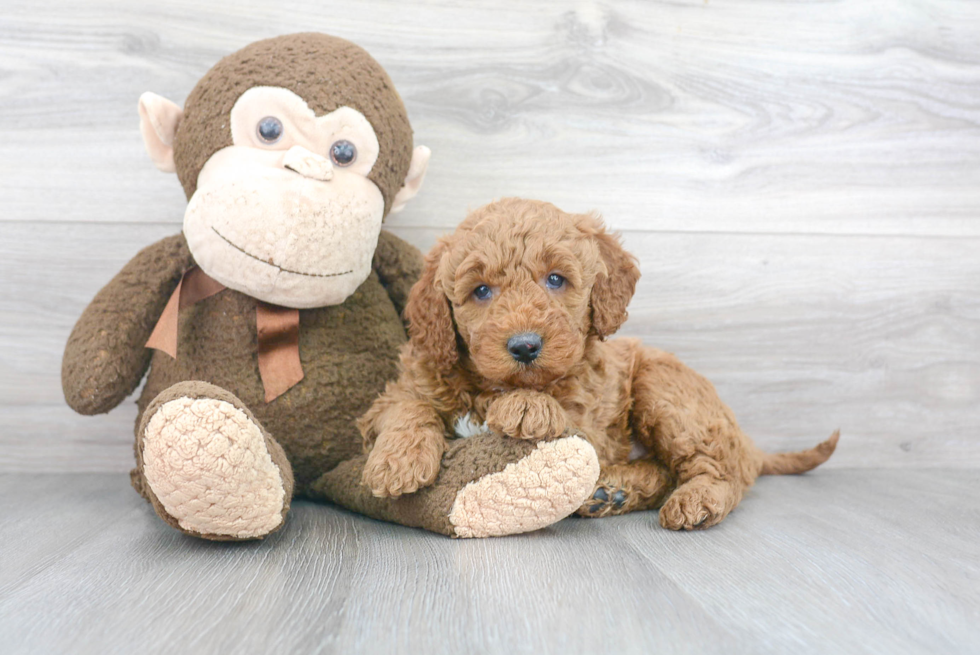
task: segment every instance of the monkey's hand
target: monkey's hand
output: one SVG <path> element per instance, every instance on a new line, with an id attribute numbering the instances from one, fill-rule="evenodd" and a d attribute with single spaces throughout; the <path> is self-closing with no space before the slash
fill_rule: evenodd
<path id="1" fill-rule="evenodd" d="M 88 415 L 106 412 L 116 406 L 137 387 L 149 365 L 151 353 L 144 346 L 182 274 L 193 262 L 183 236 L 177 235 L 162 240 L 142 250 L 98 293 L 82 314 L 68 339 L 62 364 L 62 386 L 67 403 L 77 412 Z"/>
<path id="2" fill-rule="evenodd" d="M 489 427 L 493 430 L 515 438 L 534 440 L 551 439 L 562 435 L 568 426 L 568 417 L 558 401 L 549 395 L 539 392 L 527 390 L 516 390 L 504 394 L 495 399 L 487 410 L 486 420 Z"/>
<path id="3" fill-rule="evenodd" d="M 368 456 L 362 475 L 362 482 L 371 489 L 373 495 L 382 498 L 412 493 L 423 487 L 432 485 L 438 474 L 445 447 L 445 440 L 442 432 L 431 427 L 424 426 L 413 429 L 401 429 L 381 432 Z"/>

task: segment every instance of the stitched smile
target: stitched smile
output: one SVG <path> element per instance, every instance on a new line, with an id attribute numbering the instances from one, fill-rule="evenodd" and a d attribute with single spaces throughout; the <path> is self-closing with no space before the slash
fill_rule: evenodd
<path id="1" fill-rule="evenodd" d="M 325 274 L 311 273 L 296 271 L 284 268 L 275 264 L 270 261 L 264 260 L 248 252 L 241 247 L 231 241 L 219 232 L 212 225 L 212 230 L 224 241 L 240 252 L 257 261 L 266 265 L 276 268 L 280 271 L 299 275 L 324 278 L 341 276 L 352 273 L 353 270 L 337 273 Z"/>

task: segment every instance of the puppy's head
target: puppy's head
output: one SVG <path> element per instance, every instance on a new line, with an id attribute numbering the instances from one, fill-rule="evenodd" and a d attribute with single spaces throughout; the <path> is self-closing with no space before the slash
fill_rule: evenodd
<path id="1" fill-rule="evenodd" d="M 462 358 L 467 358 L 478 373 L 493 385 L 538 388 L 565 375 L 584 356 L 590 338 L 603 338 L 615 332 L 626 318 L 626 309 L 640 274 L 633 257 L 624 251 L 616 237 L 606 232 L 598 215 L 569 214 L 546 202 L 505 198 L 472 212 L 453 234 L 440 240 L 427 257 L 422 278 L 412 289 L 406 310 L 413 353 L 446 372 Z"/>

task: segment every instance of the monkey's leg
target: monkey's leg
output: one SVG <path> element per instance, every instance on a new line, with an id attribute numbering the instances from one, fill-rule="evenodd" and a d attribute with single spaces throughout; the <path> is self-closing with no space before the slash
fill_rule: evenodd
<path id="1" fill-rule="evenodd" d="M 170 387 L 157 396 L 146 409 L 137 431 L 136 453 L 137 467 L 131 474 L 133 485 L 152 505 L 159 516 L 170 525 L 188 534 L 213 540 L 237 540 L 260 539 L 281 527 L 288 511 L 294 485 L 291 467 L 281 447 L 262 427 L 243 403 L 228 391 L 204 382 L 182 382 Z"/>
<path id="2" fill-rule="evenodd" d="M 592 445 L 578 436 L 569 436 L 549 441 L 532 442 L 487 433 L 452 441 L 442 459 L 440 471 L 433 485 L 396 498 L 377 498 L 360 482 L 366 455 L 347 461 L 317 480 L 307 492 L 309 496 L 328 500 L 373 518 L 425 529 L 454 537 L 486 537 L 529 532 L 549 525 L 573 513 L 592 492 L 599 473 L 598 459 Z"/>
<path id="3" fill-rule="evenodd" d="M 602 468 L 594 492 L 577 511 L 577 515 L 594 518 L 624 514 L 629 512 L 659 508 L 673 489 L 674 481 L 668 469 L 658 462 L 650 460 L 637 460 L 627 464 L 613 465 Z"/>

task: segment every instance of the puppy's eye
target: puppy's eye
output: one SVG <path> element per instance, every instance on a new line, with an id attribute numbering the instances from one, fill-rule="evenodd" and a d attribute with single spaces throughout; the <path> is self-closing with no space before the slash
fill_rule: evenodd
<path id="1" fill-rule="evenodd" d="M 555 273 L 553 273 L 548 276 L 546 280 L 546 284 L 547 288 L 552 289 L 560 289 L 565 285 L 566 279 L 560 275 Z"/>
<path id="2" fill-rule="evenodd" d="M 356 160 L 357 152 L 356 148 L 353 143 L 346 140 L 341 140 L 334 143 L 330 149 L 330 156 L 334 164 L 343 167 L 351 165 Z"/>
<path id="3" fill-rule="evenodd" d="M 473 292 L 474 297 L 480 300 L 487 300 L 492 296 L 492 292 L 491 288 L 487 285 L 479 285 Z"/>
<path id="4" fill-rule="evenodd" d="M 260 140 L 268 144 L 273 144 L 280 140 L 284 130 L 282 122 L 277 118 L 273 116 L 266 116 L 259 121 L 256 127 L 256 132 Z"/>

